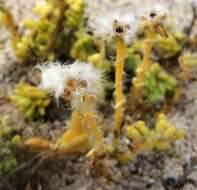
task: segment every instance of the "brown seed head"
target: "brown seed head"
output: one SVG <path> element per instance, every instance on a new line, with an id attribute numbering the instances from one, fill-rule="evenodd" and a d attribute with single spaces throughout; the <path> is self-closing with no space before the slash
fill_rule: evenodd
<path id="1" fill-rule="evenodd" d="M 117 36 L 121 36 L 125 34 L 129 28 L 129 25 L 123 25 L 119 24 L 117 20 L 115 20 L 113 24 L 113 30 L 116 34 Z"/>
<path id="2" fill-rule="evenodd" d="M 64 93 L 62 97 L 66 102 L 69 102 L 72 98 L 72 91 L 68 88 L 64 88 Z"/>
<path id="3" fill-rule="evenodd" d="M 68 88 L 72 91 L 75 91 L 77 87 L 77 80 L 73 78 L 70 78 L 67 82 L 66 84 L 67 88 Z"/>

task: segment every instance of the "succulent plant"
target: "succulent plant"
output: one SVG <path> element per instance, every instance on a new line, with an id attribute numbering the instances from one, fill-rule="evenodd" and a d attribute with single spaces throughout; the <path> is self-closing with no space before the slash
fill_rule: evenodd
<path id="1" fill-rule="evenodd" d="M 154 39 L 154 48 L 157 53 L 159 57 L 165 58 L 169 58 L 174 56 L 175 55 L 181 50 L 181 46 L 177 41 L 173 35 L 170 35 L 167 37 L 157 34 Z"/>
<path id="2" fill-rule="evenodd" d="M 15 88 L 13 93 L 10 97 L 13 102 L 15 103 L 19 110 L 23 113 L 25 118 L 29 119 L 33 119 L 37 117 L 43 117 L 45 114 L 46 107 L 51 103 L 51 98 L 49 95 L 48 91 L 40 89 L 37 88 L 37 87 L 27 84 L 20 82 Z"/>
<path id="3" fill-rule="evenodd" d="M 83 24 L 84 14 L 83 16 L 85 4 L 84 0 L 67 0 L 66 2 L 68 6 L 68 8 L 65 13 L 66 19 L 66 26 L 72 28 L 72 27 L 79 28 L 81 28 L 79 27 Z"/>
<path id="4" fill-rule="evenodd" d="M 54 56 L 53 51 L 51 51 L 52 47 L 51 46 L 55 44 L 51 44 L 53 39 L 54 34 L 57 29 L 57 27 L 59 20 L 61 16 L 61 9 L 59 4 L 57 2 L 56 4 L 52 1 L 36 1 L 35 8 L 34 6 L 33 10 L 38 16 L 38 18 L 34 20 L 26 19 L 23 24 L 24 26 L 25 32 L 24 32 L 16 43 L 14 47 L 15 54 L 20 58 L 25 59 L 30 57 L 30 55 L 34 55 L 45 58 L 54 60 Z"/>
<path id="5" fill-rule="evenodd" d="M 46 109 L 52 101 L 52 95 L 58 103 L 61 98 L 61 103 L 65 103 L 70 109 L 71 115 L 70 127 L 55 141 L 51 142 L 40 137 L 31 137 L 20 145 L 34 150 L 43 151 L 51 150 L 55 155 L 74 153 L 86 153 L 87 158 L 92 157 L 94 162 L 100 160 L 108 159 L 106 155 L 113 153 L 121 162 L 126 162 L 137 153 L 154 150 L 167 150 L 178 140 L 184 138 L 184 131 L 175 127 L 163 114 L 159 115 L 154 128 L 149 128 L 143 121 L 139 121 L 126 128 L 126 134 L 130 140 L 132 149 L 128 149 L 128 139 L 122 142 L 122 127 L 125 123 L 125 117 L 131 111 L 133 120 L 138 117 L 144 118 L 151 117 L 154 113 L 147 115 L 144 111 L 152 107 L 151 111 L 155 111 L 158 104 L 166 105 L 172 97 L 176 98 L 177 81 L 164 70 L 158 63 L 154 63 L 153 59 L 171 61 L 182 53 L 182 44 L 189 45 L 189 40 L 183 35 L 173 33 L 167 34 L 166 21 L 167 13 L 160 9 L 139 11 L 136 16 L 130 9 L 123 10 L 118 8 L 110 11 L 107 8 L 89 15 L 89 9 L 84 16 L 85 0 L 36 0 L 33 12 L 37 15 L 32 20 L 26 19 L 23 24 L 23 28 L 18 28 L 10 12 L 0 4 L 0 21 L 9 30 L 14 51 L 17 57 L 27 61 L 50 61 L 37 67 L 41 72 L 41 81 L 40 88 L 21 82 L 17 84 L 10 99 L 23 114 L 26 119 L 30 120 L 45 117 Z M 15 146 L 21 144 L 21 138 L 14 129 L 7 124 L 7 119 L 0 117 L 0 174 L 8 172 L 18 165 L 14 150 Z M 185 54 L 179 58 L 181 68 L 187 75 L 197 63 L 195 55 Z M 106 122 L 102 120 L 105 116 L 97 112 L 97 106 L 99 102 L 110 103 L 98 110 L 114 114 L 113 125 L 108 129 L 104 129 Z M 66 59 L 73 58 L 78 60 L 69 65 L 58 61 L 54 62 L 55 58 Z M 110 88 L 110 95 L 105 99 L 110 101 L 104 101 L 106 87 Z M 127 94 L 130 87 L 131 93 Z M 127 77 L 131 77 L 129 82 Z M 111 132 L 108 137 L 107 132 Z"/>
<path id="6" fill-rule="evenodd" d="M 0 174 L 5 174 L 9 172 L 14 169 L 17 165 L 18 164 L 14 154 L 13 155 L 12 149 L 12 145 L 9 141 L 7 142 L 2 142 L 0 139 L 0 158 L 1 156 L 0 165 Z"/>
<path id="7" fill-rule="evenodd" d="M 18 135 L 14 135 L 15 131 L 15 129 L 11 126 L 10 125 L 8 116 L 2 116 L 0 119 L 0 159 L 0 175 L 3 174 L 5 174 L 9 172 L 14 169 L 17 165 L 18 163 L 16 157 L 14 153 L 14 149 L 15 149 L 17 145 L 19 145 L 21 141 L 21 137 Z"/>
<path id="8" fill-rule="evenodd" d="M 155 104 L 163 102 L 168 98 L 168 95 L 172 95 L 171 96 L 175 93 L 177 85 L 177 83 L 175 79 L 164 71 L 159 64 L 156 63 L 151 65 L 150 71 L 146 74 L 145 79 L 144 85 L 145 89 L 145 96 L 148 102 Z"/>
<path id="9" fill-rule="evenodd" d="M 8 10 L 4 5 L 2 5 L 0 17 L 2 22 L 11 34 L 12 40 L 13 49 L 17 57 L 23 60 L 26 60 L 34 58 L 45 60 L 51 60 L 51 61 L 55 59 L 55 53 L 58 49 L 60 53 L 63 46 L 64 48 L 66 40 L 68 39 L 68 36 L 73 39 L 75 38 L 73 30 L 77 31 L 83 22 L 83 12 L 85 5 L 84 0 L 75 0 L 61 1 L 49 0 L 41 1 L 37 0 L 33 9 L 33 12 L 38 16 L 34 19 L 28 19 L 24 20 L 23 26 L 23 30 L 18 30 L 11 13 Z M 65 57 L 69 56 L 70 50 L 65 52 Z"/>
<path id="10" fill-rule="evenodd" d="M 76 59 L 78 59 L 83 61 L 87 61 L 88 56 L 89 56 L 96 52 L 94 48 L 94 42 L 92 36 L 86 33 L 85 33 L 83 29 L 80 29 L 76 34 L 77 39 L 73 45 L 71 51 L 71 56 Z"/>
<path id="11" fill-rule="evenodd" d="M 141 61 L 140 55 L 136 53 L 134 53 L 132 48 L 129 48 L 128 51 L 125 61 L 126 62 L 126 66 L 128 69 L 129 70 L 133 72 L 135 72 Z"/>
<path id="12" fill-rule="evenodd" d="M 139 121 L 131 125 L 126 128 L 126 132 L 127 136 L 131 139 L 133 143 L 132 146 L 134 150 L 134 152 L 141 152 L 151 150 L 165 150 L 170 148 L 174 142 L 183 138 L 184 136 L 184 130 L 182 129 L 177 128 L 169 121 L 168 120 L 164 114 L 160 114 L 156 122 L 155 127 L 154 129 L 149 129 L 143 121 Z"/>

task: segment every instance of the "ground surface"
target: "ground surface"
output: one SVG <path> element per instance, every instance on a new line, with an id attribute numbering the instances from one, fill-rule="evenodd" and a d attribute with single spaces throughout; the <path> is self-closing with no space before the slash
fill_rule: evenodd
<path id="1" fill-rule="evenodd" d="M 29 190 L 39 189 L 48 190 L 121 190 L 125 189 L 138 190 L 197 190 L 197 171 L 193 170 L 197 167 L 197 80 L 194 80 L 184 85 L 184 101 L 177 105 L 167 117 L 177 126 L 186 130 L 186 137 L 184 141 L 177 145 L 175 149 L 167 153 L 152 153 L 141 155 L 128 165 L 121 165 L 111 158 L 108 162 L 109 166 L 113 175 L 113 181 L 108 181 L 102 177 L 89 176 L 86 165 L 83 157 L 73 156 L 75 157 L 67 157 L 46 163 L 40 166 L 33 178 L 30 178 L 31 184 L 24 189 Z M 68 116 L 62 114 L 62 109 L 55 109 L 50 113 L 54 118 L 47 121 L 44 125 L 39 122 L 28 122 L 24 121 L 22 116 L 10 102 L 5 100 L 0 101 L 0 116 L 9 115 L 12 125 L 25 136 L 38 135 L 52 139 L 52 140 L 59 136 L 66 127 Z M 8 35 L 5 31 L 1 31 L 2 36 L 1 41 L 4 45 L 0 50 L 0 98 L 9 95 L 17 82 L 21 79 L 34 84 L 32 70 L 32 66 L 24 67 L 19 66 L 17 61 L 13 56 L 10 50 L 10 45 L 7 39 Z M 7 0 L 7 3 L 19 21 L 26 16 L 31 17 L 30 11 L 32 6 L 32 0 L 25 1 L 21 0 Z M 19 180 L 23 181 L 24 178 L 28 176 L 28 171 L 25 171 L 23 175 Z M 95 1 L 95 7 L 99 5 Z M 123 4 L 124 0 L 119 2 Z M 125 5 L 128 3 L 125 0 Z"/>

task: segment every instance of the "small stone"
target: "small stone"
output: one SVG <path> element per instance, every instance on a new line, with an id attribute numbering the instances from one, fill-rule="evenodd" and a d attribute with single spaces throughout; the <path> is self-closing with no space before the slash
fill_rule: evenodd
<path id="1" fill-rule="evenodd" d="M 197 187 L 196 187 L 191 184 L 187 184 L 181 189 L 184 190 L 196 190 L 197 188 Z"/>
<path id="2" fill-rule="evenodd" d="M 192 183 L 196 183 L 197 186 L 197 171 L 192 172 L 187 178 L 189 182 L 190 180 Z"/>
<path id="3" fill-rule="evenodd" d="M 152 178 L 146 177 L 144 177 L 144 181 L 146 182 L 146 187 L 149 188 L 153 187 L 156 182 L 156 180 Z"/>

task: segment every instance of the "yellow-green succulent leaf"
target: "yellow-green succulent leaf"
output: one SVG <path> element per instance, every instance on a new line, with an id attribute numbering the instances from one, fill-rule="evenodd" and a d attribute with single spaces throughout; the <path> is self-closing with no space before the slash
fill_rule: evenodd
<path id="1" fill-rule="evenodd" d="M 128 126 L 126 129 L 126 133 L 128 137 L 135 141 L 140 141 L 138 142 L 142 141 L 142 137 L 139 131 L 132 126 Z"/>
<path id="2" fill-rule="evenodd" d="M 165 131 L 162 136 L 163 139 L 170 139 L 174 136 L 176 132 L 176 128 L 174 127 L 168 127 Z"/>
<path id="3" fill-rule="evenodd" d="M 159 141 L 155 143 L 154 148 L 158 150 L 166 150 L 170 148 L 171 146 L 169 142 L 167 142 L 163 141 L 165 142 Z"/>
<path id="4" fill-rule="evenodd" d="M 141 134 L 147 137 L 150 136 L 151 130 L 147 127 L 143 121 L 138 121 L 135 125 L 137 129 L 138 129 Z"/>

